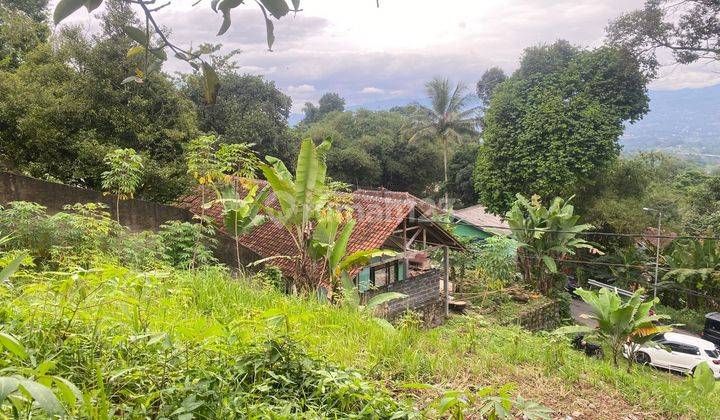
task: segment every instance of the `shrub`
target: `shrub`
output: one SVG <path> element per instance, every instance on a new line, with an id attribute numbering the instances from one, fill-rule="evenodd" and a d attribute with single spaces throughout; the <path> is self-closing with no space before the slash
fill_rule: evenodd
<path id="1" fill-rule="evenodd" d="M 206 225 L 198 223 L 175 221 L 169 221 L 161 226 L 159 233 L 158 232 L 162 246 L 164 260 L 174 267 L 181 268 L 192 268 L 204 265 L 214 264 L 217 262 L 210 249 L 216 245 L 217 241 L 214 237 L 214 230 L 210 227 Z"/>

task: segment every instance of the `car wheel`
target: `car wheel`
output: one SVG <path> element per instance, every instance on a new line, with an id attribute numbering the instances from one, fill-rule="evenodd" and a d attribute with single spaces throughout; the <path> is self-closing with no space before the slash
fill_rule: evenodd
<path id="1" fill-rule="evenodd" d="M 648 354 L 644 352 L 639 351 L 635 353 L 635 362 L 641 365 L 646 365 L 651 363 L 651 359 L 649 355 Z"/>

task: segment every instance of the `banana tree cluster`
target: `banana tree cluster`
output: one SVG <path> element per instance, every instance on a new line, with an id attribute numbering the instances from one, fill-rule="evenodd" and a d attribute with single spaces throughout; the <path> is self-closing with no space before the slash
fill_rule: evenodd
<path id="1" fill-rule="evenodd" d="M 544 206 L 536 194 L 529 200 L 520 194 L 516 194 L 517 199 L 506 215 L 506 219 L 511 230 L 511 236 L 521 244 L 518 250 L 518 257 L 525 281 L 534 286 L 542 293 L 546 295 L 551 293 L 555 285 L 553 281 L 559 271 L 557 262 L 575 254 L 581 247 L 597 254 L 602 254 L 594 245 L 577 235 L 594 227 L 589 224 L 577 224 L 580 216 L 574 214 L 574 207 L 570 203 L 572 197 L 566 200 L 557 196 L 548 207 Z"/>
<path id="2" fill-rule="evenodd" d="M 597 327 L 583 326 L 568 326 L 557 329 L 554 333 L 561 334 L 584 334 L 597 337 L 602 340 L 609 346 L 614 364 L 618 367 L 618 360 L 624 345 L 628 344 L 628 372 L 631 369 L 635 353 L 639 347 L 650 342 L 654 335 L 672 330 L 672 325 L 656 325 L 660 321 L 670 318 L 665 315 L 652 314 L 651 310 L 654 305 L 659 302 L 658 298 L 645 302 L 642 297 L 644 290 L 640 287 L 625 303 L 618 294 L 603 287 L 599 292 L 580 289 L 575 291 L 592 309 L 592 314 L 583 314 L 582 317 L 597 321 Z"/>

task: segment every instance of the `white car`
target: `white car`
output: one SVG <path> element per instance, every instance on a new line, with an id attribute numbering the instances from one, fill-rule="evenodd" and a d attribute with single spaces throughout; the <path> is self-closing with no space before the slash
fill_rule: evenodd
<path id="1" fill-rule="evenodd" d="M 651 340 L 655 343 L 639 346 L 635 345 L 635 360 L 641 364 L 649 364 L 656 367 L 688 374 L 692 374 L 697 366 L 704 362 L 708 364 L 716 379 L 720 379 L 720 352 L 713 343 L 694 336 L 671 332 L 659 334 Z M 628 357 L 630 346 L 626 343 L 623 354 Z"/>

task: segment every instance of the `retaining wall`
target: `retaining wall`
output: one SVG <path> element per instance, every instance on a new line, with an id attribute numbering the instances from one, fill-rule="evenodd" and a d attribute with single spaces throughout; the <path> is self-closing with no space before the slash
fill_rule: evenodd
<path id="1" fill-rule="evenodd" d="M 420 312 L 425 317 L 430 317 L 434 319 L 437 317 L 437 305 L 441 303 L 440 294 L 440 283 L 443 279 L 443 275 L 442 270 L 436 269 L 431 269 L 426 272 L 404 280 L 395 282 L 368 292 L 363 295 L 363 299 L 366 301 L 378 294 L 389 292 L 397 292 L 402 293 L 408 296 L 407 298 L 393 300 L 386 303 L 384 307 L 384 316 L 391 319 L 396 317 L 408 310 Z"/>
<path id="2" fill-rule="evenodd" d="M 515 323 L 530 331 L 552 330 L 560 326 L 561 322 L 560 312 L 561 302 L 559 301 L 553 301 L 532 310 L 519 314 Z"/>

